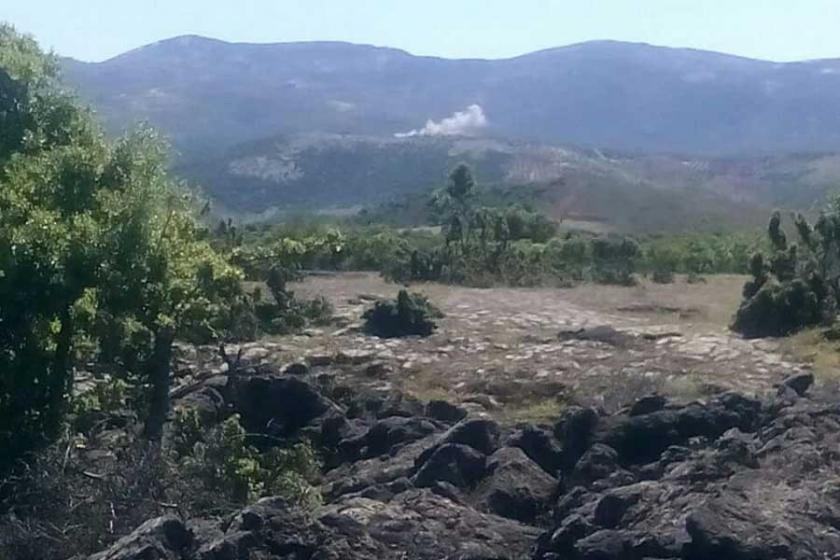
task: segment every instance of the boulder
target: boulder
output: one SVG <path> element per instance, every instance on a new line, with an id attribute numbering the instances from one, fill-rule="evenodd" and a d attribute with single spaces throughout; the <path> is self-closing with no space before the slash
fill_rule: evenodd
<path id="1" fill-rule="evenodd" d="M 787 388 L 793 390 L 799 397 L 803 396 L 814 383 L 814 378 L 813 373 L 808 372 L 791 375 L 782 381 L 781 388 Z"/>
<path id="2" fill-rule="evenodd" d="M 486 469 L 487 473 L 478 490 L 478 502 L 484 511 L 527 523 L 531 523 L 548 510 L 558 485 L 558 481 L 550 476 L 519 448 L 503 447 L 488 458 Z"/>
<path id="3" fill-rule="evenodd" d="M 562 442 L 563 458 L 563 469 L 567 471 L 571 470 L 589 446 L 595 429 L 599 422 L 599 413 L 593 408 L 585 408 L 573 406 L 568 408 L 562 418 L 555 426 L 555 436 Z"/>
<path id="4" fill-rule="evenodd" d="M 172 516 L 165 516 L 152 519 L 144 523 L 128 535 L 120 539 L 106 550 L 90 557 L 89 560 L 180 560 L 193 544 L 193 534 L 180 519 Z"/>
<path id="5" fill-rule="evenodd" d="M 530 459 L 536 463 L 548 474 L 555 477 L 562 466 L 563 454 L 562 450 L 553 438 L 550 432 L 532 425 L 527 425 L 515 431 L 507 438 L 506 443 L 507 447 L 516 447 L 522 450 Z"/>
<path id="6" fill-rule="evenodd" d="M 646 463 L 658 460 L 660 453 L 670 446 L 683 444 L 693 437 L 701 436 L 715 439 L 728 430 L 736 427 L 744 431 L 754 431 L 761 404 L 756 400 L 734 394 L 724 394 L 712 400 L 709 404 L 693 403 L 681 408 L 667 409 L 636 416 L 618 415 L 606 419 L 600 424 L 594 437 L 594 441 L 599 441 L 608 445 L 617 451 L 623 463 Z"/>
<path id="7" fill-rule="evenodd" d="M 481 418 L 479 419 L 466 419 L 458 423 L 444 433 L 440 438 L 436 446 L 430 447 L 421 456 L 419 462 L 424 462 L 441 446 L 448 444 L 455 444 L 468 446 L 484 455 L 489 455 L 498 450 L 501 433 L 499 425 L 494 421 L 487 419 Z"/>
<path id="8" fill-rule="evenodd" d="M 454 424 L 464 419 L 467 415 L 467 411 L 462 408 L 443 400 L 432 400 L 427 403 L 424 414 L 428 417 L 447 424 Z"/>
<path id="9" fill-rule="evenodd" d="M 301 378 L 285 376 L 257 376 L 239 379 L 236 392 L 235 409 L 242 416 L 243 424 L 253 431 L 265 432 L 281 436 L 290 435 L 331 410 L 339 410 L 336 405 L 324 397 L 312 386 Z"/>
<path id="10" fill-rule="evenodd" d="M 413 479 L 414 484 L 418 487 L 429 487 L 438 482 L 447 482 L 458 488 L 465 489 L 474 487 L 485 474 L 486 456 L 470 446 L 452 443 L 447 443 L 435 447 L 433 453 L 427 458 L 421 455 L 419 464 Z"/>
<path id="11" fill-rule="evenodd" d="M 436 432 L 437 428 L 433 423 L 423 418 L 392 416 L 378 421 L 364 434 L 353 438 L 342 440 L 339 444 L 339 448 L 343 456 L 347 457 L 364 458 L 374 457 L 392 452 L 394 447 L 416 441 Z"/>
<path id="12" fill-rule="evenodd" d="M 631 407 L 629 411 L 629 416 L 636 416 L 653 413 L 661 410 L 665 408 L 667 404 L 667 400 L 664 396 L 657 394 L 651 394 L 638 399 Z"/>

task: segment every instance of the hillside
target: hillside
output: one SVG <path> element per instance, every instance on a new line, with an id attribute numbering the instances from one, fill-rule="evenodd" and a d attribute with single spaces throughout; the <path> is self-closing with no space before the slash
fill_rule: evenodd
<path id="1" fill-rule="evenodd" d="M 226 212 L 241 215 L 259 214 L 274 208 L 282 211 L 323 210 L 345 212 L 389 202 L 400 202 L 444 184 L 448 170 L 461 161 L 471 164 L 484 188 L 504 188 L 514 194 L 519 189 L 528 196 L 538 193 L 533 203 L 557 219 L 591 222 L 619 230 L 634 231 L 670 230 L 763 224 L 773 207 L 810 211 L 840 186 L 840 155 L 799 155 L 730 159 L 685 158 L 663 155 L 637 156 L 609 152 L 490 139 L 418 136 L 405 138 L 313 134 L 275 137 L 247 143 L 205 157 L 181 162 L 176 171 L 204 189 Z"/>
<path id="2" fill-rule="evenodd" d="M 452 60 L 415 56 L 400 50 L 341 43 L 234 44 L 188 35 L 149 45 L 97 64 L 65 60 L 65 77 L 99 110 L 114 131 L 143 118 L 169 133 L 181 151 L 190 156 L 277 134 L 323 133 L 386 136 L 421 129 L 429 119 L 437 121 L 475 104 L 483 111 L 486 134 L 534 142 L 571 144 L 628 151 L 682 153 L 722 156 L 840 150 L 840 59 L 780 64 L 709 52 L 606 41 L 586 43 L 537 52 L 506 60 Z"/>

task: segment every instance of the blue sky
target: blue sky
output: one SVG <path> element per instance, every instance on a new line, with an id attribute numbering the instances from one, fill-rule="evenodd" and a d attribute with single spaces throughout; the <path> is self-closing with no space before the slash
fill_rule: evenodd
<path id="1" fill-rule="evenodd" d="M 543 48 L 596 39 L 639 41 L 661 45 L 700 48 L 780 61 L 840 56 L 840 0 L 234 0 L 0 0 L 0 18 L 35 36 L 46 47 L 83 60 L 99 60 L 160 39 L 183 34 L 199 34 L 232 41 L 269 42 L 312 40 L 339 40 L 397 47 L 418 54 L 454 57 L 503 58 Z"/>

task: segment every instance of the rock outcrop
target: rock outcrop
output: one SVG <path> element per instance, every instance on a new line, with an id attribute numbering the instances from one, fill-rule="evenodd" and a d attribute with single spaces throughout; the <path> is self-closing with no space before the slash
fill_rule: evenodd
<path id="1" fill-rule="evenodd" d="M 638 560 L 660 558 L 750 560 L 839 558 L 840 544 L 840 396 L 812 388 L 813 377 L 794 375 L 779 386 L 778 395 L 762 400 L 735 393 L 722 393 L 705 402 L 673 403 L 658 395 L 645 397 L 613 415 L 590 408 L 570 407 L 554 427 L 527 425 L 506 428 L 487 418 L 467 416 L 465 410 L 440 402 L 426 404 L 397 395 L 359 395 L 344 389 L 326 389 L 303 370 L 283 375 L 264 373 L 239 380 L 219 403 L 220 392 L 199 392 L 180 403 L 205 407 L 209 418 L 226 410 L 238 412 L 251 428 L 279 437 L 310 437 L 328 458 L 322 482 L 325 504 L 307 513 L 276 498 L 266 498 L 223 521 L 167 518 L 153 519 L 90 560 L 220 560 L 251 558 L 308 560 L 345 559 L 429 559 Z"/>

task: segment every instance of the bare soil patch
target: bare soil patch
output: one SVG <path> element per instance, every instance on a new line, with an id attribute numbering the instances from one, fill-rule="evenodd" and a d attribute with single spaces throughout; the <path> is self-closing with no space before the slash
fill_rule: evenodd
<path id="1" fill-rule="evenodd" d="M 739 301 L 743 276 L 711 276 L 705 283 L 689 284 L 683 280 L 667 285 L 644 283 L 631 288 L 588 285 L 567 289 L 539 288 L 500 288 L 484 289 L 427 284 L 413 286 L 446 314 L 431 337 L 382 340 L 360 332 L 360 316 L 375 298 L 394 297 L 400 286 L 387 283 L 373 273 L 345 273 L 309 278 L 293 287 L 303 297 L 326 296 L 335 306 L 340 326 L 308 331 L 305 335 L 282 337 L 248 346 L 259 359 L 288 363 L 303 361 L 326 368 L 341 366 L 335 375 L 356 377 L 355 382 L 383 391 L 399 389 L 424 399 L 441 398 L 468 404 L 510 421 L 552 418 L 568 401 L 586 401 L 612 410 L 643 394 L 655 391 L 684 399 L 700 398 L 731 388 L 755 395 L 769 390 L 784 377 L 810 367 L 801 360 L 790 358 L 778 340 L 744 340 L 728 330 L 727 324 Z"/>

